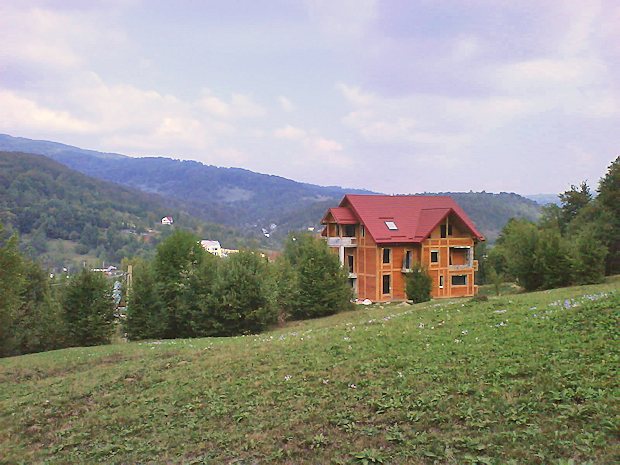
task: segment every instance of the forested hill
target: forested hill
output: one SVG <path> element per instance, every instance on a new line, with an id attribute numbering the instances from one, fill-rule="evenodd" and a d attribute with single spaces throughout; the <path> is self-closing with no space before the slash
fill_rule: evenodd
<path id="1" fill-rule="evenodd" d="M 472 219 L 480 231 L 484 234 L 487 241 L 494 242 L 497 238 L 501 230 L 508 220 L 515 217 L 536 220 L 540 217 L 541 206 L 534 201 L 514 193 L 509 193 L 503 192 L 498 194 L 482 192 L 444 192 L 436 195 L 449 195 L 459 204 Z"/>
<path id="2" fill-rule="evenodd" d="M 216 237 L 233 247 L 239 239 L 239 235 L 231 229 L 218 225 L 209 225 L 183 212 L 178 205 L 154 195 L 88 177 L 44 156 L 14 152 L 0 152 L 0 223 L 10 230 L 17 230 L 22 237 L 22 242 L 33 255 L 43 259 L 49 265 L 58 265 L 72 259 L 78 262 L 83 258 L 89 258 L 117 262 L 123 257 L 147 252 L 172 228 L 160 226 L 162 216 L 173 215 L 176 225 L 191 230 L 207 238 Z"/>
<path id="3" fill-rule="evenodd" d="M 263 228 L 271 236 L 267 241 L 273 247 L 278 247 L 286 233 L 290 230 L 318 227 L 320 220 L 327 208 L 338 204 L 346 193 L 372 193 L 368 191 L 305 184 L 281 177 L 256 173 L 245 169 L 215 167 L 192 161 L 184 161 L 165 158 L 134 158 L 116 154 L 102 153 L 51 142 L 0 135 L 0 150 L 20 150 L 26 152 L 41 153 L 85 174 L 131 187 L 146 192 L 156 193 L 165 198 L 179 200 L 188 212 L 207 221 L 236 227 L 257 238 L 263 238 Z M 470 216 L 485 236 L 492 242 L 509 218 L 516 216 L 534 220 L 538 217 L 540 206 L 534 202 L 519 195 L 504 193 L 497 194 L 468 192 L 470 193 L 450 193 Z"/>

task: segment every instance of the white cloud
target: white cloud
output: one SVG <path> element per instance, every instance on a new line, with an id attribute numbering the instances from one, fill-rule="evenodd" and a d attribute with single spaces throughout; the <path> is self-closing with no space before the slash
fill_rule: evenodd
<path id="1" fill-rule="evenodd" d="M 266 110 L 258 104 L 249 96 L 242 94 L 234 93 L 228 102 L 215 96 L 210 90 L 206 89 L 203 92 L 203 96 L 199 102 L 205 110 L 215 116 L 227 119 L 250 118 L 257 118 L 266 115 Z"/>
<path id="2" fill-rule="evenodd" d="M 339 152 L 343 150 L 343 146 L 339 143 L 333 140 L 320 137 L 314 140 L 314 145 L 317 150 L 324 152 Z"/>
<path id="3" fill-rule="evenodd" d="M 307 134 L 305 130 L 289 125 L 274 130 L 274 136 L 279 139 L 296 140 L 303 140 L 307 138 Z"/>
<path id="4" fill-rule="evenodd" d="M 305 0 L 306 8 L 310 17 L 319 24 L 323 32 L 333 38 L 351 40 L 357 39 L 365 33 L 370 23 L 376 18 L 377 10 L 377 4 L 376 0 Z"/>
<path id="5" fill-rule="evenodd" d="M 294 104 L 292 103 L 290 99 L 284 96 L 278 96 L 277 100 L 282 110 L 286 112 L 292 112 L 295 108 Z"/>

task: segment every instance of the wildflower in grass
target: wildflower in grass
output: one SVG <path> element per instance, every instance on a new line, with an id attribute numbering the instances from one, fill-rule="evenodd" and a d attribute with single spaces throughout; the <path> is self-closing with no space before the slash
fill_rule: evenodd
<path id="1" fill-rule="evenodd" d="M 348 342 L 348 341 L 352 340 L 350 338 L 345 336 L 344 338 L 343 336 L 343 340 Z"/>
<path id="2" fill-rule="evenodd" d="M 462 335 L 466 335 L 468 334 L 468 330 L 462 330 L 461 333 Z"/>
<path id="3" fill-rule="evenodd" d="M 289 381 L 292 377 L 291 375 L 285 375 L 284 379 L 285 381 Z"/>
<path id="4" fill-rule="evenodd" d="M 403 378 L 404 376 L 402 372 L 400 371 L 397 372 L 399 378 Z"/>
<path id="5" fill-rule="evenodd" d="M 352 389 L 357 389 L 357 386 L 355 384 L 351 383 L 350 385 L 349 383 L 349 388 Z"/>
<path id="6" fill-rule="evenodd" d="M 329 379 L 322 379 L 322 383 L 326 385 L 329 383 Z"/>
<path id="7" fill-rule="evenodd" d="M 494 313 L 498 314 L 502 314 L 507 312 L 507 310 L 506 309 L 503 309 L 499 310 L 495 310 Z"/>
<path id="8" fill-rule="evenodd" d="M 425 326 L 424 323 L 419 323 L 418 328 L 420 329 L 424 329 Z"/>
<path id="9" fill-rule="evenodd" d="M 455 339 L 454 342 L 457 343 L 457 344 L 463 342 L 459 339 Z"/>

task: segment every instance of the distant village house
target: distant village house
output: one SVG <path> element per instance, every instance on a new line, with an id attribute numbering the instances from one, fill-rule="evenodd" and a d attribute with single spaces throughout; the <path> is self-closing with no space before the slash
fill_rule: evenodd
<path id="1" fill-rule="evenodd" d="M 432 297 L 439 298 L 473 296 L 478 292 L 474 277 L 479 265 L 473 258 L 475 244 L 485 239 L 471 220 L 451 197 L 441 196 L 346 195 L 337 207 L 328 210 L 321 221 L 325 226 L 321 234 L 325 237 L 330 248 L 339 255 L 341 264 L 348 270 L 350 283 L 358 298 L 381 302 L 406 299 L 405 288 L 405 276 L 412 271 L 415 263 L 420 263 L 427 268 L 433 280 Z"/>
<path id="2" fill-rule="evenodd" d="M 175 222 L 174 221 L 172 216 L 166 216 L 161 219 L 161 224 L 164 225 L 171 225 Z"/>

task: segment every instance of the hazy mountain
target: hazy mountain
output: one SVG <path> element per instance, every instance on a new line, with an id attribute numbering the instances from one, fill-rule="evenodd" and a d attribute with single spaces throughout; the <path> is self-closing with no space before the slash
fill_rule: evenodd
<path id="1" fill-rule="evenodd" d="M 268 244 L 277 247 L 284 235 L 290 230 L 318 227 L 321 218 L 327 208 L 337 205 L 346 193 L 372 193 L 368 191 L 331 186 L 327 187 L 298 182 L 278 176 L 262 174 L 239 168 L 224 168 L 206 165 L 193 161 L 185 161 L 159 157 L 134 158 L 116 154 L 108 154 L 55 143 L 0 135 L 0 150 L 17 150 L 43 154 L 58 161 L 71 168 L 94 177 L 160 195 L 165 198 L 179 200 L 188 212 L 207 221 L 236 227 L 258 238 L 263 238 L 264 231 L 269 234 Z M 470 193 L 444 193 L 452 195 L 478 226 L 488 239 L 493 241 L 505 223 L 514 215 L 534 220 L 538 218 L 540 208 L 537 203 L 516 194 L 504 193 L 497 194 L 468 192 Z"/>
<path id="2" fill-rule="evenodd" d="M 552 204 L 560 205 L 560 202 L 558 194 L 533 194 L 523 196 L 534 201 L 542 206 Z"/>

